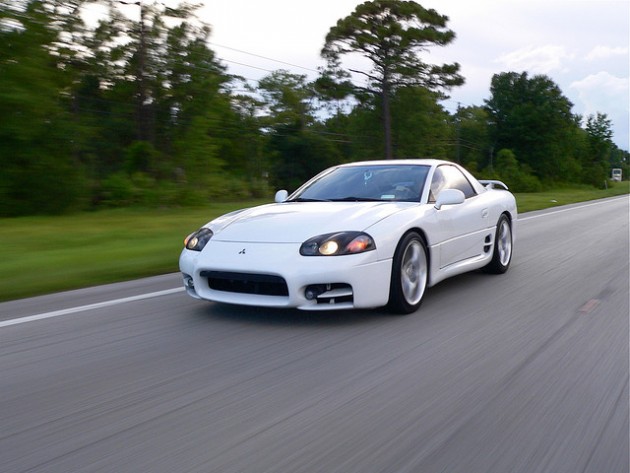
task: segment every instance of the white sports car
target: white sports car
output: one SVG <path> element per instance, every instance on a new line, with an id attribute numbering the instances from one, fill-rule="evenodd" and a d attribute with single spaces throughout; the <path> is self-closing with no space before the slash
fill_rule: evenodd
<path id="1" fill-rule="evenodd" d="M 229 213 L 210 222 L 187 237 L 179 262 L 186 290 L 191 297 L 232 304 L 317 310 L 387 307 L 397 313 L 411 313 L 418 309 L 427 288 L 446 278 L 472 270 L 483 269 L 492 273 L 505 273 L 511 262 L 517 211 L 515 198 L 500 181 L 478 181 L 462 167 L 445 161 L 418 159 L 356 162 L 333 167 L 321 172 L 290 195 L 285 191 L 278 191 L 275 203 Z"/>

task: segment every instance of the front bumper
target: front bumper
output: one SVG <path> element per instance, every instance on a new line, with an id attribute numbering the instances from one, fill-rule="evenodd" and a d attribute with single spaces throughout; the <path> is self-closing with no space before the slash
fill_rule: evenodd
<path id="1" fill-rule="evenodd" d="M 296 308 L 306 310 L 325 310 L 380 307 L 388 303 L 392 259 L 379 260 L 377 250 L 354 255 L 334 256 L 300 256 L 298 244 L 242 243 L 211 241 L 202 252 L 182 250 L 179 263 L 187 292 L 193 297 L 219 302 L 254 306 L 288 308 Z M 286 282 L 286 290 L 277 288 Z M 317 294 L 313 297 L 313 289 Z"/>

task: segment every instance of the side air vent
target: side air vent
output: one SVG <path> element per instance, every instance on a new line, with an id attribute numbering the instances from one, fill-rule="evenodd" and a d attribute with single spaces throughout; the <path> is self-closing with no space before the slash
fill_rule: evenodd
<path id="1" fill-rule="evenodd" d="M 491 235 L 487 235 L 485 239 L 485 243 L 484 250 L 485 253 L 489 253 L 492 247 L 491 241 L 492 243 L 492 237 Z"/>

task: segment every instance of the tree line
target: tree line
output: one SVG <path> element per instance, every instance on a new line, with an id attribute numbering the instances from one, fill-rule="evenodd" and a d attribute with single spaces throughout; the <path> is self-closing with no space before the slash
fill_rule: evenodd
<path id="1" fill-rule="evenodd" d="M 617 148 L 612 141 L 612 124 L 604 112 L 583 118 L 572 113 L 572 104 L 550 77 L 519 72 L 499 72 L 492 78 L 490 96 L 483 104 L 447 110 L 444 103 L 449 91 L 465 82 L 457 64 L 431 65 L 422 61 L 422 52 L 430 47 L 445 47 L 455 39 L 446 17 L 413 1 L 383 0 L 366 1 L 328 30 L 320 53 L 325 62 L 316 80 L 279 68 L 255 83 L 231 74 L 210 46 L 211 27 L 199 19 L 198 6 L 181 1 L 175 8 L 146 0 L 0 0 L 0 216 L 43 214 L 131 205 L 162 206 L 202 204 L 214 199 L 266 197 L 274 187 L 293 189 L 317 172 L 336 163 L 379 158 L 433 157 L 458 161 L 478 176 L 503 178 L 514 191 L 535 191 L 564 182 L 603 186 L 613 167 L 621 167 L 628 176 L 628 152 Z M 357 71 L 346 64 L 352 56 L 362 56 L 371 68 Z M 86 6 L 101 6 L 98 23 L 84 20 Z"/>

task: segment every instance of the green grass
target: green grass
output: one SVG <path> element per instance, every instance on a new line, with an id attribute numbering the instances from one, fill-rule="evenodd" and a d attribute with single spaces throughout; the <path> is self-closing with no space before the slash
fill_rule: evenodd
<path id="1" fill-rule="evenodd" d="M 599 190 L 592 187 L 576 188 L 567 188 L 538 193 L 529 193 L 515 194 L 519 213 L 537 210 L 579 202 L 587 201 L 627 194 L 630 192 L 630 184 L 627 180 L 621 183 L 617 183 L 605 190 Z"/>
<path id="2" fill-rule="evenodd" d="M 244 207 L 261 204 L 267 201 L 262 201 L 216 204 L 201 208 L 168 209 L 162 210 L 120 209 L 53 217 L 31 217 L 0 219 L 0 302 L 24 297 L 172 272 L 178 271 L 178 259 L 185 236 L 216 216 Z"/>
<path id="3" fill-rule="evenodd" d="M 247 202 L 215 204 L 202 208 L 164 209 L 120 209 L 53 217 L 31 217 L 0 219 L 0 301 L 4 301 L 65 290 L 178 271 L 178 259 L 185 236 L 216 216 L 241 208 L 260 204 L 271 200 L 260 200 Z M 566 189 L 536 194 L 516 194 L 519 212 L 523 212 L 628 193 L 628 183 L 624 182 L 603 192 L 593 189 Z"/>

